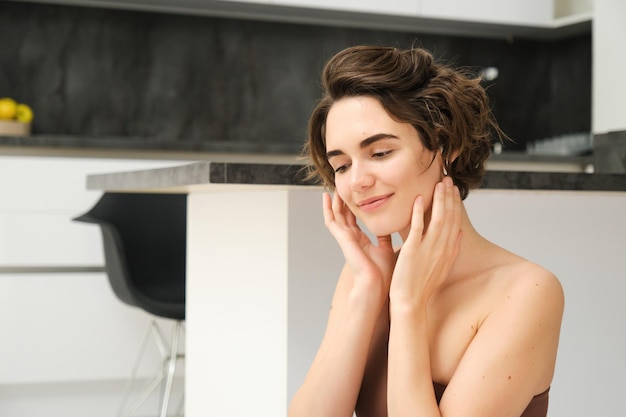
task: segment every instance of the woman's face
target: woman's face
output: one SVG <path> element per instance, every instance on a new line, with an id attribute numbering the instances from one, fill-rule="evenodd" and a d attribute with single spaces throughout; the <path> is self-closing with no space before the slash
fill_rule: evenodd
<path id="1" fill-rule="evenodd" d="M 328 114 L 326 124 L 326 148 L 328 160 L 335 172 L 336 191 L 352 212 L 374 235 L 381 236 L 399 232 L 404 239 L 408 233 L 414 199 L 421 194 L 429 214 L 435 185 L 442 179 L 441 155 L 425 148 L 415 128 L 411 124 L 394 121 L 375 98 L 364 96 L 344 98 L 333 104 Z"/>

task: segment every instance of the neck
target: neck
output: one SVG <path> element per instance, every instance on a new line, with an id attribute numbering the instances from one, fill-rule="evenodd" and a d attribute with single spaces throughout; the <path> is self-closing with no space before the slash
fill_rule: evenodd
<path id="1" fill-rule="evenodd" d="M 461 227 L 462 233 L 459 251 L 449 276 L 448 280 L 454 280 L 462 278 L 474 273 L 479 270 L 488 257 L 485 253 L 494 248 L 494 244 L 486 239 L 476 231 L 470 220 L 464 205 L 462 206 L 462 218 Z"/>
<path id="2" fill-rule="evenodd" d="M 474 273 L 479 270 L 485 259 L 485 252 L 495 245 L 479 234 L 473 226 L 470 220 L 464 205 L 462 205 L 462 216 L 461 225 L 462 235 L 458 254 L 448 279 L 449 282 L 457 280 Z M 425 221 L 427 225 L 430 217 L 428 212 Z M 404 241 L 407 237 L 403 235 L 402 237 Z"/>

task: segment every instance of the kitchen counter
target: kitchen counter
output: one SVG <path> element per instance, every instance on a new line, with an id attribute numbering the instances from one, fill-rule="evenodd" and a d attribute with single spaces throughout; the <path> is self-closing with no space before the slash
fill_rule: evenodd
<path id="1" fill-rule="evenodd" d="M 0 155 L 100 157 L 147 159 L 169 159 L 199 161 L 230 162 L 258 162 L 265 163 L 292 164 L 300 162 L 298 157 L 302 144 L 297 141 L 287 143 L 266 141 L 245 142 L 235 141 L 202 141 L 170 140 L 140 137 L 93 136 L 75 135 L 54 135 L 34 134 L 29 136 L 0 136 Z M 499 154 L 492 154 L 487 162 L 488 170 L 497 171 L 569 172 L 574 173 L 593 172 L 593 157 L 589 155 L 549 155 L 531 154 L 520 151 L 505 151 Z"/>
<path id="2" fill-rule="evenodd" d="M 96 157 L 169 159 L 199 161 L 199 165 L 190 169 L 198 175 L 204 171 L 204 177 L 197 179 L 208 183 L 242 181 L 251 184 L 266 184 L 301 185 L 301 179 L 296 175 L 300 143 L 295 143 L 290 147 L 280 144 L 262 143 L 253 143 L 205 142 L 193 141 L 187 142 L 158 140 L 145 138 L 100 137 L 96 138 L 66 135 L 32 135 L 24 137 L 0 136 L 0 154 L 14 155 Z M 506 152 L 493 154 L 487 162 L 488 171 L 481 189 L 516 189 L 602 191 L 620 191 L 626 189 L 626 176 L 618 174 L 585 174 L 593 169 L 591 156 L 530 155 L 523 152 Z M 231 174 L 219 180 L 220 170 Z M 183 174 L 179 171 L 175 176 L 180 179 Z M 190 168 L 180 168 L 189 173 Z M 221 167 L 217 163 L 228 163 Z M 150 175 L 152 182 L 157 178 Z M 101 178 L 96 181 L 107 181 Z"/>
<path id="3" fill-rule="evenodd" d="M 292 164 L 268 164 L 201 161 L 177 167 L 135 172 L 89 175 L 87 185 L 89 189 L 128 191 L 142 189 L 184 193 L 218 185 L 285 185 L 290 186 L 315 185 L 304 180 L 303 166 Z M 626 191 L 626 174 L 596 174 L 549 172 L 489 171 L 485 175 L 481 189 L 545 190 L 580 191 Z"/>

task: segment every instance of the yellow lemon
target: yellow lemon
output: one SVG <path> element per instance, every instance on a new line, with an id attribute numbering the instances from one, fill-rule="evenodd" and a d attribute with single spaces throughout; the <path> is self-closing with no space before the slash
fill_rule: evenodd
<path id="1" fill-rule="evenodd" d="M 5 98 L 0 98 L 0 119 L 6 120 L 10 120 L 14 118 L 16 113 L 17 103 L 16 101 L 7 97 L 3 97 Z"/>
<path id="2" fill-rule="evenodd" d="M 15 118 L 20 122 L 25 123 L 29 123 L 32 121 L 33 117 L 33 111 L 28 105 L 21 103 L 16 106 L 15 114 Z"/>

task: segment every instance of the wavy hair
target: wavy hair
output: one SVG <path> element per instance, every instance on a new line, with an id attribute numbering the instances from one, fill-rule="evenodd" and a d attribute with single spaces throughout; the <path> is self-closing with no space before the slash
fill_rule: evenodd
<path id="1" fill-rule="evenodd" d="M 421 48 L 403 50 L 393 47 L 371 46 L 354 46 L 339 52 L 328 61 L 322 73 L 323 96 L 314 109 L 309 120 L 307 138 L 303 151 L 310 161 L 308 180 L 314 179 L 331 189 L 335 188 L 333 170 L 326 157 L 326 118 L 333 103 L 345 97 L 368 96 L 377 99 L 392 118 L 400 123 L 409 123 L 417 130 L 425 148 L 435 152 L 441 150 L 445 169 L 458 187 L 462 198 L 466 198 L 470 189 L 478 188 L 485 172 L 485 162 L 490 154 L 491 142 L 494 135 L 500 140 L 505 136 L 492 115 L 488 98 L 479 76 L 473 76 L 466 71 L 435 62 L 431 53 Z"/>

